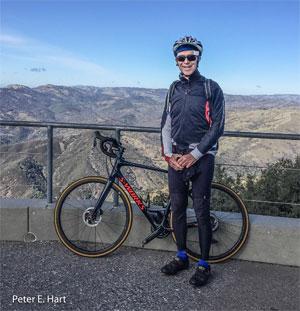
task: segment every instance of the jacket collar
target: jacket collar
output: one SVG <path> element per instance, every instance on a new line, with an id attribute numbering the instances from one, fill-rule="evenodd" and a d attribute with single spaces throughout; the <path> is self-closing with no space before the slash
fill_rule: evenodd
<path id="1" fill-rule="evenodd" d="M 182 73 L 179 74 L 179 78 L 182 82 L 186 82 L 190 81 L 188 82 L 197 81 L 195 80 L 203 81 L 205 80 L 204 76 L 202 76 L 198 70 L 199 69 L 196 69 L 193 74 L 188 78 L 190 79 L 185 78 Z"/>

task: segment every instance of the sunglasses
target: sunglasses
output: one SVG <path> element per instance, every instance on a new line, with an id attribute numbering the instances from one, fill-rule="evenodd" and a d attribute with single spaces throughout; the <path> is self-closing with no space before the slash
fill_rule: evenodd
<path id="1" fill-rule="evenodd" d="M 178 62 L 184 62 L 186 59 L 190 62 L 194 61 L 198 58 L 197 57 L 196 55 L 189 55 L 185 56 L 183 55 L 179 55 L 181 56 L 177 56 L 176 59 Z"/>

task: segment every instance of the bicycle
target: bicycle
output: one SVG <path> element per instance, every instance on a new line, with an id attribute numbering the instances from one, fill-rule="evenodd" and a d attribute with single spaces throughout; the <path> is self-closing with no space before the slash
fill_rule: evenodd
<path id="1" fill-rule="evenodd" d="M 119 248 L 127 238 L 131 228 L 133 219 L 133 211 L 129 196 L 132 198 L 151 225 L 151 234 L 142 241 L 143 246 L 156 238 L 166 238 L 171 232 L 175 243 L 176 241 L 172 228 L 172 216 L 170 199 L 164 207 L 155 207 L 147 206 L 143 200 L 133 189 L 120 170 L 124 166 L 140 168 L 165 173 L 167 170 L 153 166 L 127 161 L 123 156 L 125 148 L 113 138 L 102 136 L 99 131 L 95 131 L 94 148 L 100 140 L 100 147 L 102 152 L 109 157 L 115 159 L 111 172 L 108 178 L 100 176 L 87 176 L 72 182 L 61 193 L 56 203 L 54 216 L 55 228 L 60 241 L 71 251 L 76 254 L 87 257 L 100 257 L 110 254 Z M 211 196 L 211 211 L 210 216 L 213 234 L 209 260 L 210 263 L 217 263 L 225 261 L 235 255 L 245 243 L 249 232 L 249 218 L 247 209 L 241 199 L 234 191 L 222 184 L 213 182 Z M 199 242 L 196 215 L 190 203 L 187 209 L 187 253 L 190 258 L 198 261 L 201 256 Z M 114 181 L 117 180 L 123 185 L 124 189 Z M 190 190 L 188 199 L 192 201 L 192 195 Z"/>

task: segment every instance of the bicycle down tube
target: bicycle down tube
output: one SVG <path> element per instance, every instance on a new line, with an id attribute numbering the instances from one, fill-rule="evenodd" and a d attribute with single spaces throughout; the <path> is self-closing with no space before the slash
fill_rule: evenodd
<path id="1" fill-rule="evenodd" d="M 158 172 L 167 173 L 168 171 L 164 169 L 154 167 L 138 163 L 131 162 L 121 159 L 117 159 L 114 165 L 111 173 L 108 178 L 108 182 L 102 192 L 95 206 L 94 215 L 96 215 L 98 211 L 101 207 L 106 198 L 107 195 L 111 189 L 112 185 L 116 178 L 120 181 L 128 193 L 142 212 L 153 227 L 156 228 L 156 224 L 153 221 L 151 217 L 147 212 L 147 210 L 143 201 L 139 196 L 133 189 L 130 184 L 121 172 L 120 168 L 124 166 L 142 168 L 149 170 L 158 171 Z M 168 205 L 166 209 L 170 208 Z M 168 210 L 165 211 L 168 212 Z"/>

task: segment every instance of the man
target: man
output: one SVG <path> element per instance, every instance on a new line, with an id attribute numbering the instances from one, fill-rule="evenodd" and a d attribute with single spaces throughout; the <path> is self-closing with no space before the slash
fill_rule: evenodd
<path id="1" fill-rule="evenodd" d="M 189 183 L 192 183 L 192 192 L 193 204 L 198 224 L 201 258 L 197 264 L 196 270 L 189 283 L 195 286 L 205 285 L 209 279 L 211 270 L 208 262 L 212 233 L 210 218 L 210 195 L 214 169 L 214 162 L 218 147 L 218 140 L 224 130 L 224 98 L 222 90 L 216 82 L 207 79 L 199 73 L 198 66 L 203 50 L 203 46 L 197 39 L 190 36 L 187 36 L 176 41 L 173 46 L 173 50 L 177 65 L 180 71 L 179 81 L 175 81 L 171 86 L 167 97 L 161 124 L 162 153 L 168 163 L 168 176 L 169 190 L 173 215 L 173 227 L 178 251 L 175 258 L 160 270 L 167 275 L 173 275 L 189 267 L 189 261 L 186 251 L 186 236 L 187 232 L 186 219 L 186 211 L 188 200 Z"/>

